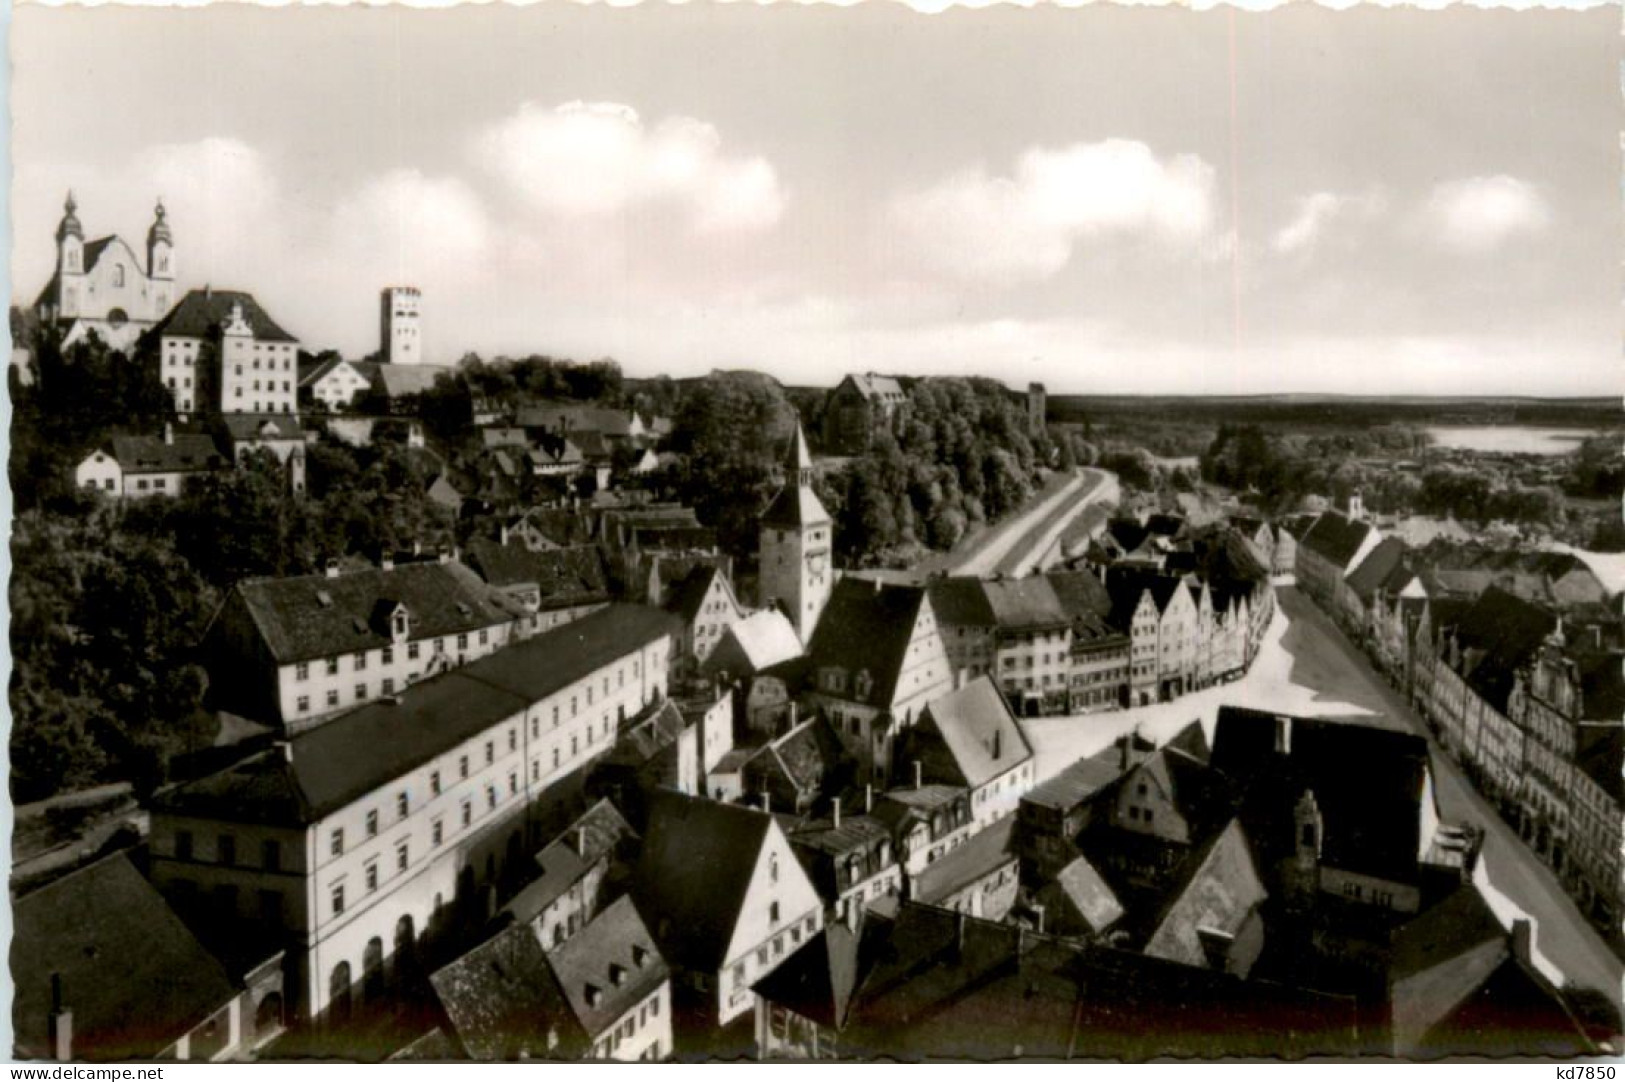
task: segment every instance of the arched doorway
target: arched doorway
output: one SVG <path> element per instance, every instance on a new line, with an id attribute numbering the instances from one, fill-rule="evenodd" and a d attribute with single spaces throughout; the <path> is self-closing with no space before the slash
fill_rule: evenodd
<path id="1" fill-rule="evenodd" d="M 413 918 L 408 914 L 402 916 L 397 923 L 394 938 L 393 964 L 395 983 L 399 986 L 411 980 L 415 973 L 416 955 L 416 942 Z"/>
<path id="2" fill-rule="evenodd" d="M 362 988 L 363 1000 L 370 1004 L 381 998 L 385 989 L 385 977 L 383 948 L 381 938 L 375 936 L 369 940 L 364 950 Z"/>
<path id="3" fill-rule="evenodd" d="M 330 980 L 328 1014 L 330 1019 L 336 1023 L 346 1022 L 350 1018 L 352 1003 L 352 981 L 350 964 L 346 961 L 335 966 L 331 974 Z"/>
<path id="4" fill-rule="evenodd" d="M 283 1028 L 283 1000 L 280 992 L 272 991 L 261 1000 L 255 1012 L 255 1034 L 257 1038 L 263 1038 Z"/>

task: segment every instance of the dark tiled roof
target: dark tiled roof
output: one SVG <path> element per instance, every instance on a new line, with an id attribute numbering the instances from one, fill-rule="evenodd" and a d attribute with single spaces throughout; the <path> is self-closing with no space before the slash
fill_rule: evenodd
<path id="1" fill-rule="evenodd" d="M 1216 723 L 1212 762 L 1243 794 L 1241 818 L 1265 868 L 1293 850 L 1293 811 L 1304 790 L 1312 790 L 1323 820 L 1322 864 L 1401 883 L 1415 880 L 1421 837 L 1421 802 L 1429 765 L 1427 744 L 1418 736 L 1348 722 L 1286 717 L 1288 754 L 1276 752 L 1280 715 L 1221 705 Z"/>
<path id="2" fill-rule="evenodd" d="M 1022 803 L 1065 811 L 1089 801 L 1124 776 L 1121 751 L 1114 746 L 1092 756 L 1080 759 L 1032 789 L 1022 797 Z"/>
<path id="3" fill-rule="evenodd" d="M 837 579 L 808 646 L 807 655 L 812 668 L 837 667 L 853 674 L 866 669 L 874 683 L 870 702 L 890 705 L 901 670 L 907 659 L 907 649 L 922 606 L 928 603 L 923 587 L 872 583 L 850 578 Z"/>
<path id="4" fill-rule="evenodd" d="M 675 614 L 687 624 L 692 624 L 697 618 L 714 582 L 722 573 L 713 565 L 702 565 L 693 568 L 672 586 L 663 606 L 666 610 Z"/>
<path id="5" fill-rule="evenodd" d="M 158 808 L 236 821 L 306 825 L 383 786 L 613 660 L 674 631 L 674 620 L 665 613 L 637 605 L 612 605 L 461 667 L 408 687 L 395 704 L 385 699 L 350 711 L 291 738 L 285 751 L 275 748 L 248 757 L 224 771 L 161 791 L 154 801 Z"/>
<path id="6" fill-rule="evenodd" d="M 26 1058 L 52 1059 L 48 1022 L 52 1011 L 52 974 L 60 975 L 64 1005 L 72 1011 L 73 1059 L 127 1061 L 150 1059 L 232 1000 L 237 992 L 220 963 L 208 953 L 124 853 L 100 860 L 14 901 L 11 957 L 14 1041 L 17 1053 Z"/>
<path id="7" fill-rule="evenodd" d="M 1032 576 L 1021 579 L 1009 580 L 998 579 L 985 581 L 983 587 L 997 627 L 1004 630 L 1026 631 L 1065 627 L 1071 619 L 1048 578 L 1041 576 Z"/>
<path id="8" fill-rule="evenodd" d="M 1370 602 L 1373 596 L 1404 563 L 1407 547 L 1400 538 L 1388 537 L 1379 542 L 1346 577 L 1347 587 L 1363 601 Z"/>
<path id="9" fill-rule="evenodd" d="M 608 906 L 579 931 L 550 952 L 547 958 L 579 1025 L 594 1041 L 632 1008 L 638 1005 L 669 977 L 669 970 L 631 897 L 623 896 Z"/>
<path id="10" fill-rule="evenodd" d="M 295 338 L 273 321 L 252 295 L 245 292 L 206 289 L 190 291 L 152 330 L 154 335 L 201 338 L 214 334 L 230 317 L 234 304 L 240 304 L 244 316 L 258 341 L 295 343 Z"/>
<path id="11" fill-rule="evenodd" d="M 859 980 L 861 937 L 843 924 L 827 924 L 821 931 L 753 987 L 754 992 L 770 1003 L 783 1007 L 826 1028 L 838 1030 L 845 1025 L 848 1010 Z"/>
<path id="12" fill-rule="evenodd" d="M 1113 602 L 1111 625 L 1125 629 L 1131 627 L 1133 615 L 1143 595 L 1149 590 L 1158 615 L 1164 613 L 1177 592 L 1184 586 L 1183 579 L 1151 570 L 1115 566 L 1108 569 L 1105 586 Z"/>
<path id="13" fill-rule="evenodd" d="M 831 523 L 829 514 L 811 487 L 788 483 L 781 487 L 760 517 L 761 525 L 779 528 L 794 528 Z"/>
<path id="14" fill-rule="evenodd" d="M 203 434 L 175 434 L 171 443 L 160 436 L 115 436 L 112 440 L 112 455 L 124 473 L 162 473 L 212 470 L 220 467 L 224 461 L 212 439 Z"/>
<path id="15" fill-rule="evenodd" d="M 700 972 L 715 972 L 722 964 L 773 819 L 764 812 L 666 791 L 653 794 L 634 890 L 640 906 L 656 918 L 658 936 L 668 957 L 681 967 Z"/>
<path id="16" fill-rule="evenodd" d="M 1086 571 L 1054 571 L 1046 575 L 1060 605 L 1065 613 L 1075 621 L 1086 620 L 1090 617 L 1104 619 L 1110 615 L 1112 607 L 1111 597 L 1105 586 L 1096 575 Z"/>
<path id="17" fill-rule="evenodd" d="M 827 723 L 818 717 L 809 719 L 770 743 L 750 762 L 750 773 L 761 771 L 780 776 L 795 789 L 804 793 L 816 793 L 841 760 L 841 744 Z"/>
<path id="18" fill-rule="evenodd" d="M 1333 566 L 1346 569 L 1371 531 L 1370 525 L 1362 521 L 1352 520 L 1338 511 L 1327 511 L 1322 514 L 1301 540 L 1300 545 L 1330 562 Z"/>
<path id="19" fill-rule="evenodd" d="M 984 829 L 925 868 L 914 880 L 914 897 L 927 905 L 937 902 L 1016 859 L 1013 843 L 1016 820 L 1014 816 L 1007 816 Z"/>
<path id="20" fill-rule="evenodd" d="M 1207 954 L 1198 931 L 1209 928 L 1236 937 L 1248 920 L 1256 920 L 1257 909 L 1268 897 L 1245 832 L 1238 820 L 1232 820 L 1214 837 L 1199 860 L 1193 862 L 1191 873 L 1172 893 L 1171 898 L 1145 948 L 1146 953 L 1195 966 L 1208 966 Z"/>
<path id="21" fill-rule="evenodd" d="M 536 855 L 540 876 L 523 888 L 505 908 L 519 922 L 523 923 L 541 914 L 585 875 L 598 861 L 611 855 L 618 845 L 636 835 L 612 803 L 605 799 L 598 802 Z"/>
<path id="22" fill-rule="evenodd" d="M 1575 765 L 1617 802 L 1625 804 L 1625 776 L 1621 773 L 1625 765 L 1625 729 L 1618 720 L 1603 724 L 1581 726 Z"/>
<path id="23" fill-rule="evenodd" d="M 504 587 L 533 583 L 539 587 L 542 610 L 610 600 L 607 570 L 601 550 L 594 545 L 572 546 L 534 552 L 518 544 L 505 545 L 477 537 L 468 544 L 468 564 L 491 586 Z"/>
<path id="24" fill-rule="evenodd" d="M 933 611 L 940 624 L 950 626 L 991 627 L 994 623 L 994 614 L 980 578 L 955 576 L 931 579 L 926 586 Z"/>
<path id="25" fill-rule="evenodd" d="M 382 362 L 377 367 L 373 382 L 374 391 L 392 399 L 419 394 L 432 389 L 441 375 L 450 373 L 454 370 L 445 366 L 422 365 L 402 365 Z"/>
<path id="26" fill-rule="evenodd" d="M 476 1060 L 493 1061 L 581 1054 L 587 1042 L 572 1014 L 543 949 L 530 925 L 513 925 L 431 975 L 430 983 L 462 1047 Z"/>
<path id="27" fill-rule="evenodd" d="M 389 570 L 371 569 L 339 574 L 244 580 L 235 587 L 273 658 L 283 664 L 390 646 L 389 610 L 399 602 L 410 614 L 412 639 L 448 636 L 497 625 L 516 618 L 519 609 L 459 562 L 405 564 Z"/>
<path id="28" fill-rule="evenodd" d="M 234 413 L 222 415 L 221 419 L 230 439 L 237 443 L 258 440 L 305 440 L 305 432 L 298 418 L 287 414 L 264 414 Z"/>
<path id="29" fill-rule="evenodd" d="M 1588 657 L 1582 665 L 1581 677 L 1582 687 L 1582 714 L 1585 719 L 1618 724 L 1625 723 L 1625 655 L 1615 651 Z"/>
<path id="30" fill-rule="evenodd" d="M 542 403 L 520 407 L 516 414 L 516 425 L 527 428 L 543 428 L 553 432 L 596 433 L 613 438 L 629 436 L 633 415 L 631 411 L 590 405 L 570 403 Z"/>
<path id="31" fill-rule="evenodd" d="M 1557 614 L 1497 587 L 1491 587 L 1461 616 L 1456 628 L 1464 654 L 1464 679 L 1488 703 L 1505 715 L 1516 671 L 1526 664 L 1559 625 Z"/>

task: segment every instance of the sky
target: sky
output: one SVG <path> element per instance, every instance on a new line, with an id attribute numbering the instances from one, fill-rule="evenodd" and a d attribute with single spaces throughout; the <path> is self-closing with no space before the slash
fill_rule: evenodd
<path id="1" fill-rule="evenodd" d="M 50 277 L 64 192 L 72 187 L 87 238 L 118 232 L 140 249 L 160 195 L 175 237 L 182 286 L 248 289 L 307 347 L 359 357 L 378 347 L 378 290 L 392 283 L 422 288 L 428 359 L 448 363 L 468 353 L 616 359 L 633 377 L 755 367 L 792 384 L 832 384 L 848 371 L 989 376 L 1070 393 L 1341 393 L 1611 395 L 1620 392 L 1620 189 L 1616 12 L 1329 10 L 1301 4 L 1262 14 L 1110 6 L 956 11 L 929 16 L 874 3 L 845 9 L 787 6 L 376 8 L 20 8 L 13 13 L 13 282 L 28 302 Z"/>

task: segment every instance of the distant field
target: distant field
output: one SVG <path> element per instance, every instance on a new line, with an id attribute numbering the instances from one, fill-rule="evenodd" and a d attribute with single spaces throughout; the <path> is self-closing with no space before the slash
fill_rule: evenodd
<path id="1" fill-rule="evenodd" d="M 1082 422 L 1085 418 L 1093 423 L 1138 416 L 1164 421 L 1218 422 L 1326 426 L 1367 426 L 1396 423 L 1440 425 L 1569 425 L 1591 429 L 1625 424 L 1625 406 L 1618 397 L 1545 399 L 1510 397 L 1433 398 L 1416 396 L 1372 397 L 1314 395 L 1228 396 L 1166 396 L 1050 395 L 1047 418 L 1054 423 Z"/>

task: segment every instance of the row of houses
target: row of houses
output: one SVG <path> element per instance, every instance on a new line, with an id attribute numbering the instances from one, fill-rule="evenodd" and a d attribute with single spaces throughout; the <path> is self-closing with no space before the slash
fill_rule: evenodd
<path id="1" fill-rule="evenodd" d="M 1330 510 L 1315 520 L 1299 547 L 1299 583 L 1410 699 L 1480 789 L 1555 872 L 1585 912 L 1606 929 L 1615 928 L 1623 887 L 1618 838 L 1625 757 L 1625 662 L 1616 600 L 1586 564 L 1569 554 L 1508 552 L 1475 546 L 1433 546 L 1415 550 L 1363 520 Z"/>

